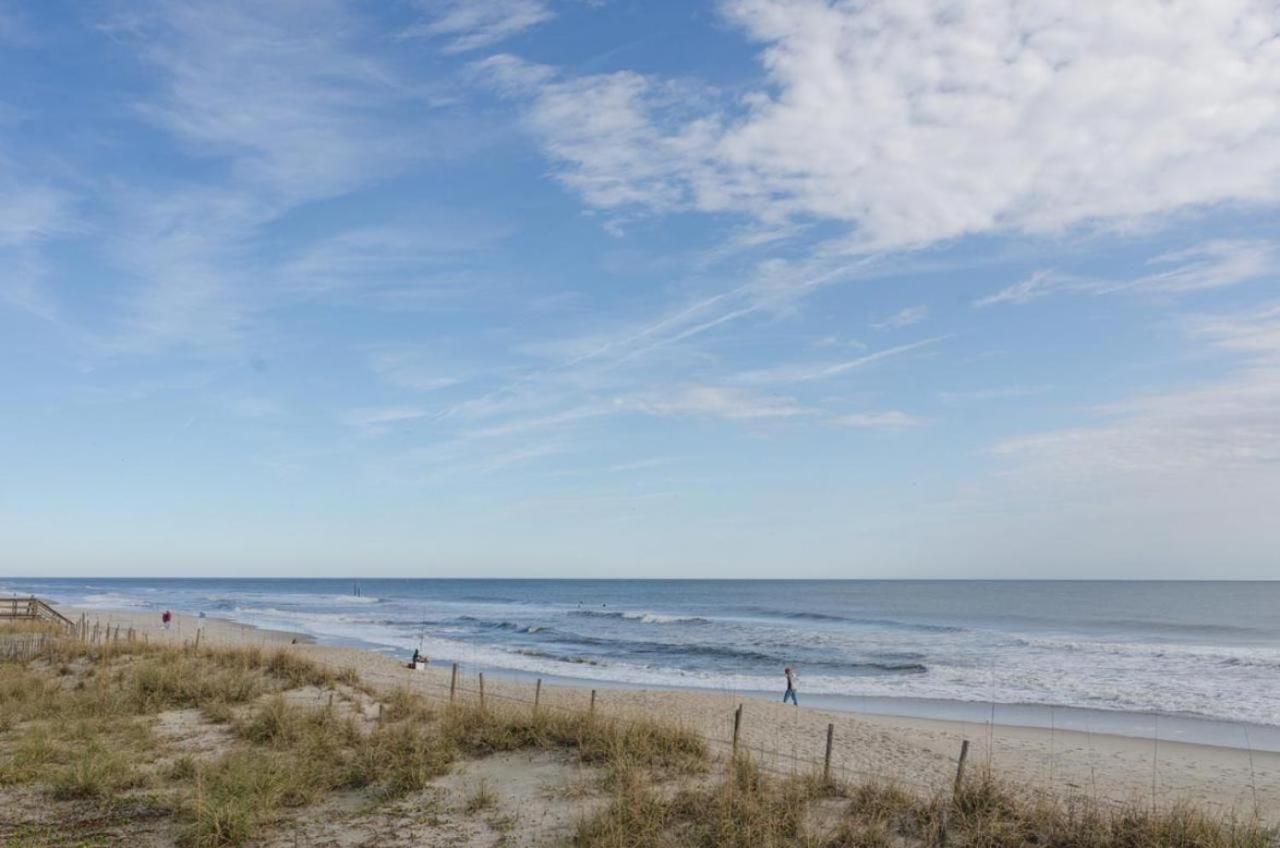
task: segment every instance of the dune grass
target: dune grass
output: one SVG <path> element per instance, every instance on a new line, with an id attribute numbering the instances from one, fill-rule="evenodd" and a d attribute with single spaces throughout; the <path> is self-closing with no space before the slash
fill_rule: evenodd
<path id="1" fill-rule="evenodd" d="M 607 773 L 671 770 L 694 771 L 705 768 L 706 752 L 702 741 L 691 733 L 658 725 L 634 727 L 581 715 L 540 713 L 504 708 L 482 710 L 473 704 L 434 708 L 417 695 L 396 691 L 383 703 L 383 720 L 367 728 L 329 708 L 295 706 L 278 697 L 267 700 L 234 724 L 236 734 L 254 747 L 237 751 L 200 770 L 183 807 L 189 823 L 182 836 L 187 845 L 199 847 L 231 844 L 278 819 L 290 808 L 309 804 L 336 790 L 364 790 L 372 801 L 392 800 L 426 788 L 432 780 L 447 773 L 457 759 L 525 749 L 560 750 L 576 754 L 582 761 L 606 767 Z"/>
<path id="2" fill-rule="evenodd" d="M 986 774 L 969 781 L 957 796 L 922 798 L 892 785 L 871 782 L 848 787 L 809 777 L 769 777 L 747 758 L 738 759 L 722 780 L 666 794 L 639 780 L 620 785 L 605 809 L 579 823 L 574 844 L 583 848 L 888 848 L 892 846 L 935 846 L 944 844 L 969 848 L 1214 848 L 1273 848 L 1280 843 L 1277 833 L 1256 823 L 1217 818 L 1187 806 L 1155 812 L 1143 807 L 1112 808 L 1092 803 L 1068 803 L 1043 795 L 1025 795 Z"/>
<path id="3" fill-rule="evenodd" d="M 352 672 L 334 672 L 286 650 L 195 648 L 133 643 L 90 646 L 73 639 L 56 639 L 22 661 L 0 661 L 0 786 L 34 785 L 54 801 L 110 804 L 143 789 L 160 797 L 176 822 L 178 841 L 193 848 L 241 844 L 333 792 L 358 791 L 372 804 L 423 790 L 460 758 L 524 749 L 562 750 L 615 776 L 643 770 L 692 772 L 706 767 L 706 747 L 697 735 L 656 723 L 624 724 L 592 716 L 504 707 L 482 709 L 472 703 L 437 707 L 402 689 L 381 697 L 377 721 L 355 707 L 369 694 Z M 167 748 L 154 732 L 155 715 L 172 710 L 197 710 L 204 721 L 224 727 L 228 740 L 221 754 L 204 760 Z M 318 703 L 291 703 L 286 694 L 311 685 L 338 695 Z"/>

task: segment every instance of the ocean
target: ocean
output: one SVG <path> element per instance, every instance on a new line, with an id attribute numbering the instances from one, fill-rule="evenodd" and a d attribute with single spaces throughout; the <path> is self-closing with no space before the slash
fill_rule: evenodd
<path id="1" fill-rule="evenodd" d="M 171 609 L 308 634 L 317 640 L 406 655 L 419 647 L 435 661 L 464 663 L 471 668 L 586 685 L 691 688 L 779 695 L 782 667 L 797 668 L 802 703 L 893 714 L 986 721 L 999 708 L 998 722 L 1062 726 L 1143 735 L 1154 713 L 1190 739 L 1236 745 L 1242 727 L 1253 728 L 1253 745 L 1280 749 L 1280 582 L 813 581 L 720 581 L 388 579 L 366 580 L 268 579 L 52 579 L 0 577 L 0 592 L 34 593 L 62 603 L 98 608 Z"/>

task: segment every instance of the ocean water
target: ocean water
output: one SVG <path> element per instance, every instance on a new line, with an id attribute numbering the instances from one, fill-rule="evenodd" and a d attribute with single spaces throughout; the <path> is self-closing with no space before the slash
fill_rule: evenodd
<path id="1" fill-rule="evenodd" d="M 970 705 L 970 718 L 986 715 L 986 705 L 1057 706 L 1084 710 L 1208 719 L 1280 728 L 1280 582 L 695 581 L 475 580 L 364 580 L 356 597 L 353 580 L 241 579 L 66 579 L 0 578 L 0 592 L 33 593 L 72 605 L 204 613 L 244 623 L 303 632 L 323 642 L 362 646 L 403 655 L 420 646 L 434 660 L 462 662 L 473 667 L 591 683 L 762 692 L 778 690 L 784 665 L 798 669 L 802 699 L 822 704 L 890 705 L 881 711 L 929 714 L 912 704 Z"/>

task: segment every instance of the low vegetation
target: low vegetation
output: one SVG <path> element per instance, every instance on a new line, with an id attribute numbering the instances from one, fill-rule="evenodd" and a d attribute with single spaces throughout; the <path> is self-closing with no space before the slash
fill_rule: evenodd
<path id="1" fill-rule="evenodd" d="M 985 774 L 967 783 L 956 796 L 924 798 L 888 784 L 868 783 L 850 787 L 806 777 L 773 778 L 744 757 L 733 764 L 722 781 L 665 793 L 641 780 L 622 785 L 602 812 L 581 822 L 575 835 L 578 848 L 783 848 L 889 848 L 893 846 L 963 846 L 970 848 L 1037 846 L 1044 848 L 1273 848 L 1280 843 L 1276 833 L 1253 822 L 1224 821 L 1186 807 L 1157 812 L 1137 807 L 1115 809 L 1089 803 L 1071 805 L 1043 796 L 1025 796 Z"/>
<path id="2" fill-rule="evenodd" d="M 947 846 L 1077 848 L 1263 848 L 1280 845 L 1275 834 L 1254 823 L 1219 820 L 1187 807 L 1156 813 L 1141 808 L 1117 809 L 1021 795 L 987 776 L 972 777 L 956 797 L 922 797 L 885 784 L 842 786 L 807 777 L 776 778 L 764 773 L 746 757 L 714 767 L 701 737 L 661 722 L 627 722 L 524 705 L 437 705 L 405 690 L 375 694 L 350 672 L 335 673 L 287 650 L 180 648 L 131 643 L 96 648 L 70 638 L 44 639 L 33 655 L 0 657 L 0 804 L 20 793 L 63 810 L 58 819 L 86 822 L 85 829 L 37 822 L 0 830 L 0 843 L 8 845 L 98 844 L 83 835 L 110 825 L 118 835 L 163 822 L 165 840 L 194 848 L 237 845 L 287 830 L 307 808 L 346 792 L 367 810 L 421 793 L 462 760 L 525 750 L 555 752 L 589 766 L 590 785 L 575 784 L 573 801 L 587 795 L 597 799 L 569 838 L 580 848 L 736 848 L 918 846 Z M 482 778 L 460 804 L 461 813 L 515 825 L 516 819 L 501 814 L 503 786 Z M 198 752 L 175 745 L 163 729 L 165 718 L 182 715 L 216 737 L 217 744 Z"/>
<path id="3" fill-rule="evenodd" d="M 353 673 L 335 673 L 286 650 L 157 647 L 135 642 L 99 649 L 66 637 L 50 641 L 24 660 L 0 660 L 0 790 L 32 786 L 52 800 L 119 807 L 132 796 L 146 792 L 149 815 L 158 802 L 174 824 L 177 841 L 194 848 L 240 844 L 289 818 L 290 814 L 337 792 L 358 791 L 373 805 L 423 790 L 461 758 L 526 749 L 561 750 L 603 770 L 606 775 L 695 773 L 705 768 L 706 749 L 697 736 L 656 723 L 619 723 L 589 716 L 504 707 L 482 709 L 474 704 L 436 707 L 417 695 L 397 690 L 375 701 Z M 195 709 L 203 722 L 222 727 L 227 738 L 216 754 L 203 758 L 169 748 L 155 730 L 160 713 Z M 497 802 L 488 787 L 467 803 L 488 809 Z M 329 694 L 324 697 L 289 698 L 307 687 Z"/>

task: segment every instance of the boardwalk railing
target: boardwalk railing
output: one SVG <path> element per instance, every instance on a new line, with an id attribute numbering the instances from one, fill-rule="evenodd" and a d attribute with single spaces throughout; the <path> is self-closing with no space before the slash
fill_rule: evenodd
<path id="1" fill-rule="evenodd" d="M 12 597 L 0 597 L 0 621 L 22 620 L 37 621 L 45 621 L 61 625 L 71 630 L 76 630 L 76 624 L 64 616 L 46 602 L 34 596 L 20 597 Z"/>

